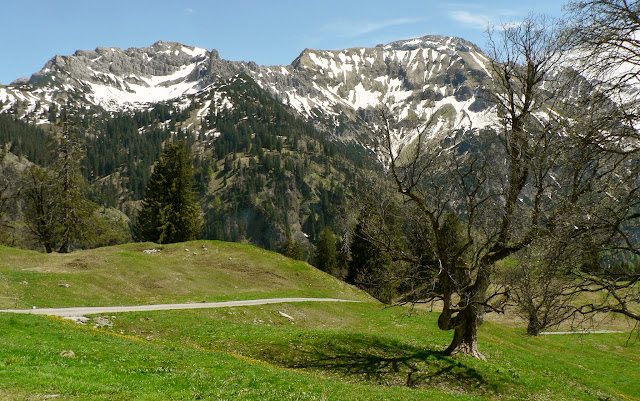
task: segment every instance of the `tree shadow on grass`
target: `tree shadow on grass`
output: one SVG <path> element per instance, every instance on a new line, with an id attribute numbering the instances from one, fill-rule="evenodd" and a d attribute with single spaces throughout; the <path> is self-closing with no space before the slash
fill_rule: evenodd
<path id="1" fill-rule="evenodd" d="M 368 382 L 385 385 L 416 387 L 430 386 L 465 392 L 482 393 L 495 390 L 494 386 L 490 385 L 477 370 L 469 366 L 462 360 L 445 355 L 441 352 L 417 347 L 392 340 L 368 336 L 334 336 L 316 341 L 304 340 L 297 344 L 290 344 L 289 350 L 270 356 L 280 364 L 290 368 L 310 369 L 335 373 L 349 379 L 364 380 Z"/>

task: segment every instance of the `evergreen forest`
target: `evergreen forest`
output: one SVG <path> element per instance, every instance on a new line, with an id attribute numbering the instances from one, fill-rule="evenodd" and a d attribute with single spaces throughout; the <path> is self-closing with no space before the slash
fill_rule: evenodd
<path id="1" fill-rule="evenodd" d="M 61 135 L 63 125 L 72 127 L 82 141 L 83 153 L 81 171 L 87 185 L 87 197 L 98 206 L 112 210 L 113 214 L 126 219 L 133 226 L 153 168 L 164 148 L 174 142 L 183 142 L 191 155 L 198 201 L 203 211 L 202 238 L 251 243 L 272 250 L 280 250 L 289 237 L 304 249 L 304 259 L 311 257 L 313 246 L 326 226 L 338 233 L 348 204 L 362 188 L 361 172 L 380 168 L 372 153 L 357 144 L 333 141 L 308 122 L 295 115 L 247 76 L 241 75 L 192 100 L 187 107 L 174 103 L 157 104 L 146 110 L 130 112 L 108 113 L 96 108 L 75 110 L 72 106 L 51 108 L 49 117 L 53 124 L 39 125 L 19 119 L 10 114 L 0 114 L 0 144 L 4 152 L 18 158 L 10 163 L 7 157 L 4 169 L 24 170 L 32 164 L 52 170 L 55 157 L 55 142 Z M 26 217 L 18 212 L 4 217 L 12 222 L 12 243 L 39 250 L 39 246 L 21 221 Z M 77 241 L 75 247 L 86 247 L 91 241 Z M 222 99 L 234 106 L 229 108 L 221 107 Z M 204 118 L 197 118 L 197 112 L 206 114 Z M 17 179 L 14 186 L 23 186 Z"/>

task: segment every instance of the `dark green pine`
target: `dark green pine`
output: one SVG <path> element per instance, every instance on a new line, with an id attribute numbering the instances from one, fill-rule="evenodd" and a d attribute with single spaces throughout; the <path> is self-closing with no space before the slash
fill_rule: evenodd
<path id="1" fill-rule="evenodd" d="M 154 168 L 146 188 L 146 194 L 134 228 L 136 239 L 140 241 L 150 241 L 158 243 L 172 243 L 193 240 L 199 238 L 202 228 L 202 214 L 200 205 L 198 201 L 191 154 L 186 149 L 184 141 L 167 145 Z"/>

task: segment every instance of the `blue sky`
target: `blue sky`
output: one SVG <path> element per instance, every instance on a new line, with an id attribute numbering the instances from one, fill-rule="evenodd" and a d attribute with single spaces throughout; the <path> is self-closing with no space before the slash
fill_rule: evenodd
<path id="1" fill-rule="evenodd" d="M 341 1 L 235 0 L 183 0 L 179 1 L 159 0 L 0 0 L 0 27 L 4 37 L 0 41 L 0 83 L 7 84 L 19 77 L 27 77 L 39 70 L 56 54 L 69 55 L 78 49 L 91 50 L 99 46 L 127 48 L 148 46 L 159 40 L 180 42 L 187 45 L 218 50 L 223 59 L 253 61 L 263 65 L 290 64 L 304 48 L 329 49 L 368 46 L 432 34 L 460 36 L 484 47 L 486 40 L 484 32 L 486 26 L 518 21 L 531 12 L 560 16 L 562 12 L 562 2 L 558 0 L 478 0 L 474 1 L 396 0 Z"/>

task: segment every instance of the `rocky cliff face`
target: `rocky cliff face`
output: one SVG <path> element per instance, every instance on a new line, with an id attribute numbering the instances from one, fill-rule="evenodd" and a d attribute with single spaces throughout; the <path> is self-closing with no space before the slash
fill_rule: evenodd
<path id="1" fill-rule="evenodd" d="M 20 81 L 0 89 L 0 112 L 12 112 L 40 123 L 47 123 L 49 106 L 69 103 L 83 107 L 94 106 L 110 111 L 143 108 L 155 103 L 180 99 L 190 103 L 189 95 L 209 90 L 212 83 L 225 81 L 240 73 L 248 74 L 261 86 L 307 119 L 314 121 L 327 134 L 343 140 L 352 139 L 371 131 L 377 108 L 385 106 L 410 125 L 435 114 L 449 127 L 471 126 L 479 128 L 496 123 L 495 113 L 482 95 L 490 80 L 487 60 L 478 47 L 462 39 L 438 36 L 426 36 L 421 38 L 396 42 L 371 48 L 357 48 L 335 51 L 305 49 L 290 66 L 259 66 L 255 63 L 233 62 L 221 59 L 217 52 L 170 42 L 158 42 L 147 48 L 118 49 L 100 47 L 93 51 L 77 51 L 73 56 L 56 56 L 26 82 Z M 398 132 L 396 140 L 401 144 L 411 140 L 411 134 Z"/>
<path id="2" fill-rule="evenodd" d="M 426 36 L 421 38 L 396 42 L 371 48 L 357 48 L 335 51 L 312 50 L 306 49 L 289 67 L 266 67 L 252 77 L 264 87 L 278 95 L 282 100 L 307 118 L 324 121 L 327 126 L 339 127 L 346 120 L 355 123 L 369 120 L 379 107 L 386 106 L 403 121 L 423 121 L 435 114 L 440 115 L 449 127 L 470 126 L 480 128 L 496 123 L 495 113 L 482 95 L 490 82 L 488 61 L 477 46 L 460 38 L 436 36 Z M 410 140 L 411 136 L 404 137 L 400 132 L 398 139 L 404 141 Z"/>
<path id="3" fill-rule="evenodd" d="M 139 107 L 145 104 L 173 99 L 187 93 L 194 93 L 201 89 L 201 81 L 207 72 L 209 52 L 204 49 L 189 47 L 177 43 L 157 42 L 152 47 L 125 49 L 100 47 L 93 51 L 78 50 L 73 56 L 57 56 L 50 60 L 41 71 L 34 74 L 27 82 L 7 88 L 8 97 L 12 94 L 20 100 L 22 94 L 31 103 L 35 97 L 42 103 L 60 104 L 70 100 L 76 103 L 96 105 L 110 111 Z M 32 108 L 31 113 L 39 111 Z"/>
<path id="4" fill-rule="evenodd" d="M 474 93 L 489 77 L 485 57 L 476 46 L 461 39 L 435 36 L 429 36 L 424 38 L 397 42 L 373 48 L 357 48 L 338 51 L 319 51 L 307 49 L 294 61 L 289 69 L 293 74 L 307 77 L 320 98 L 310 100 L 314 105 L 329 112 L 336 103 L 355 110 L 372 108 L 385 104 L 405 117 L 412 111 L 421 114 L 446 98 L 460 102 L 466 102 L 474 98 Z M 308 94 L 298 92 L 295 96 L 287 96 L 291 99 L 298 98 L 301 104 L 304 98 L 309 98 Z M 475 105 L 472 110 L 484 109 Z M 301 108 L 301 113 L 309 110 Z"/>

